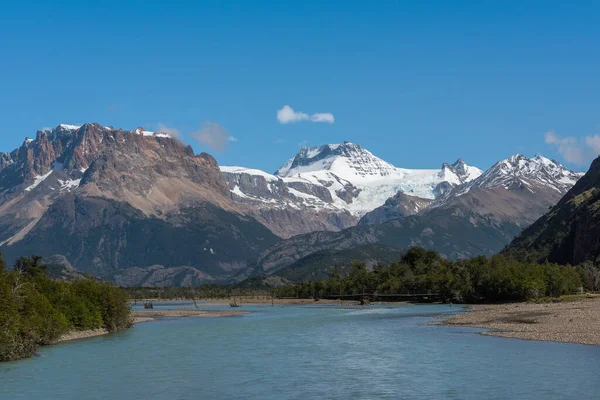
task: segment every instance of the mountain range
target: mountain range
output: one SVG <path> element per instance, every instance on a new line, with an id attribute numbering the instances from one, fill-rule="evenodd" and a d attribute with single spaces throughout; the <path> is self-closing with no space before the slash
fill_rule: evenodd
<path id="1" fill-rule="evenodd" d="M 419 206 L 433 200 L 454 186 L 471 181 L 480 175 L 482 171 L 459 160 L 453 164 L 444 163 L 440 170 L 423 170 L 398 168 L 382 160 L 357 144 L 345 143 L 303 148 L 294 158 L 289 160 L 272 175 L 259 170 L 238 167 L 222 166 L 221 169 L 228 183 L 233 201 L 248 208 L 250 214 L 281 237 L 286 238 L 299 234 L 322 230 L 338 231 L 355 225 L 363 215 L 384 204 L 386 200 L 400 192 L 420 198 Z"/>
<path id="2" fill-rule="evenodd" d="M 397 257 L 398 251 L 414 244 L 436 249 L 447 257 L 456 258 L 498 252 L 526 227 L 552 207 L 582 177 L 552 160 L 539 156 L 528 158 L 519 154 L 500 161 L 485 172 L 458 159 L 454 164 L 443 163 L 439 169 L 418 170 L 395 167 L 358 145 L 347 142 L 303 149 L 273 173 L 233 166 L 218 166 L 216 160 L 206 153 L 198 154 L 169 134 L 142 129 L 126 130 L 91 123 L 80 126 L 65 125 L 38 131 L 34 139 L 26 139 L 17 150 L 0 154 L 0 249 L 9 261 L 28 253 L 61 259 L 79 271 L 127 285 L 196 285 L 201 283 L 239 281 L 255 274 L 274 274 L 299 279 L 311 269 L 297 265 L 304 260 L 339 259 L 339 251 L 350 249 L 375 263 Z"/>

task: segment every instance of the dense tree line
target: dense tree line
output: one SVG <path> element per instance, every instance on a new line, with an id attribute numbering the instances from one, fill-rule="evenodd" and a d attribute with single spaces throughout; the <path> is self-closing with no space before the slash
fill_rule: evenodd
<path id="1" fill-rule="evenodd" d="M 331 269 L 328 280 L 307 281 L 294 285 L 290 285 L 277 289 L 277 296 L 285 297 L 319 298 L 342 295 L 380 295 L 432 293 L 440 295 L 444 301 L 475 303 L 510 301 L 522 301 L 544 297 L 555 297 L 576 292 L 584 286 L 595 291 L 600 280 L 597 267 L 589 265 L 578 267 L 543 264 L 532 262 L 520 262 L 498 255 L 489 258 L 484 256 L 454 261 L 447 260 L 434 251 L 416 247 L 408 250 L 399 261 L 386 265 L 379 265 L 369 270 L 364 262 L 353 262 L 348 274 L 341 275 L 338 268 Z"/>
<path id="2" fill-rule="evenodd" d="M 111 284 L 84 279 L 73 282 L 64 282 L 51 280 L 46 273 L 40 257 L 20 258 L 12 270 L 8 270 L 3 258 L 0 253 L 0 361 L 9 361 L 32 356 L 39 346 L 53 343 L 63 334 L 70 331 L 104 328 L 111 332 L 131 327 L 130 309 L 128 303 L 128 297 L 125 291 Z"/>

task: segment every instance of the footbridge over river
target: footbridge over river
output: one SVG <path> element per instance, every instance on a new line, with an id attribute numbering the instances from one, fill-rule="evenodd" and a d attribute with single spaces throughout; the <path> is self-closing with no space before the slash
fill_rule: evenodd
<path id="1" fill-rule="evenodd" d="M 435 293 L 422 293 L 400 294 L 387 294 L 385 295 L 372 293 L 374 294 L 335 295 L 323 296 L 323 299 L 336 300 L 352 300 L 356 301 L 367 300 L 370 302 L 375 302 L 379 301 L 390 302 L 411 301 L 420 302 L 434 302 L 442 300 L 442 295 Z"/>

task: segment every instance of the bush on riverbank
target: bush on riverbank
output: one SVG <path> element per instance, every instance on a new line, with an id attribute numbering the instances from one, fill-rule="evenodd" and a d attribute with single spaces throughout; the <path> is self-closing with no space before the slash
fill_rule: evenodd
<path id="1" fill-rule="evenodd" d="M 399 262 L 374 267 L 370 272 L 363 262 L 354 262 L 347 275 L 343 276 L 333 267 L 328 280 L 309 281 L 279 288 L 276 295 L 283 297 L 325 297 L 329 296 L 371 294 L 382 295 L 436 293 L 445 301 L 476 303 L 511 301 L 522 301 L 544 297 L 555 297 L 576 292 L 582 285 L 581 272 L 576 267 L 520 262 L 499 255 L 488 258 L 483 256 L 463 260 L 449 261 L 434 251 L 416 247 L 408 250 Z"/>
<path id="2" fill-rule="evenodd" d="M 51 280 L 45 272 L 45 267 L 39 257 L 23 257 L 17 261 L 13 270 L 8 271 L 0 253 L 0 361 L 9 361 L 32 356 L 35 352 L 38 346 L 50 344 L 57 340 L 62 334 L 72 330 L 83 330 L 103 328 L 111 332 L 131 327 L 130 310 L 128 304 L 128 297 L 124 290 L 116 287 L 112 284 L 96 282 L 91 280 L 80 280 L 73 282 L 62 282 Z"/>

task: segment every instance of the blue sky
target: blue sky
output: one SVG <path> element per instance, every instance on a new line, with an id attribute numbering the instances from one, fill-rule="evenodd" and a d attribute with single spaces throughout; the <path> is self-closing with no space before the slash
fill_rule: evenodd
<path id="1" fill-rule="evenodd" d="M 459 157 L 482 168 L 518 152 L 531 156 L 537 153 L 557 159 L 578 170 L 585 170 L 600 147 L 600 7 L 597 2 L 510 1 L 336 2 L 313 1 L 175 2 L 84 2 L 63 0 L 59 2 L 4 2 L 0 19 L 0 151 L 10 151 L 40 128 L 65 123 L 78 124 L 91 121 L 128 129 L 140 126 L 154 130 L 159 124 L 180 131 L 196 151 L 208 151 L 223 165 L 240 165 L 272 171 L 298 151 L 300 144 L 316 145 L 346 140 L 358 143 L 395 165 L 410 168 L 436 168 Z M 281 124 L 276 112 L 285 105 L 307 114 L 307 119 L 293 123 Z M 237 138 L 218 152 L 211 141 L 193 139 L 215 132 Z M 331 113 L 335 122 L 311 122 L 313 113 Z"/>

